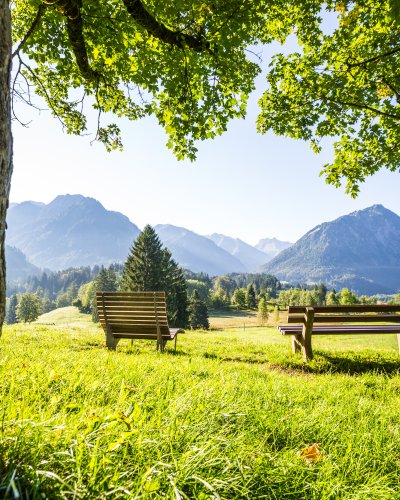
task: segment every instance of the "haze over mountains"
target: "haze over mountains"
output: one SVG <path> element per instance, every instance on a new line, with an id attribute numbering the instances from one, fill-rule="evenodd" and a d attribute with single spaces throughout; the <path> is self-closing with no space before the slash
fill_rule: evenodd
<path id="1" fill-rule="evenodd" d="M 307 233 L 292 246 L 281 253 L 260 269 L 290 283 L 324 283 L 336 288 L 348 287 L 359 293 L 392 293 L 400 290 L 400 217 L 381 205 L 375 205 L 368 208 L 341 217 L 333 221 L 320 224 Z"/>
<path id="2" fill-rule="evenodd" d="M 263 239 L 254 247 L 239 239 L 215 233 L 209 236 L 202 236 L 188 229 L 166 224 L 154 226 L 161 240 L 171 251 L 175 260 L 182 266 L 196 272 L 205 272 L 212 276 L 235 272 L 266 272 L 274 275 L 279 279 L 293 284 L 320 283 L 339 289 L 346 286 L 359 293 L 394 293 L 400 289 L 400 217 L 380 204 L 316 226 L 293 245 L 274 239 Z M 125 261 L 130 247 L 141 230 L 123 214 L 106 210 L 98 201 L 79 195 L 65 195 L 56 197 L 50 204 L 27 202 L 11 205 L 8 212 L 7 249 L 8 279 L 24 278 L 29 274 L 38 274 L 38 268 L 56 270 L 87 265 L 91 266 Z"/>
<path id="3" fill-rule="evenodd" d="M 125 261 L 130 247 L 140 232 L 139 228 L 121 213 L 106 210 L 101 203 L 96 200 L 79 195 L 61 195 L 48 204 L 29 201 L 11 204 L 8 213 L 7 245 L 15 247 L 25 254 L 29 262 L 38 267 L 56 271 L 70 267 L 74 267 L 99 264 L 108 265 L 112 263 Z M 156 226 L 161 241 L 168 247 L 179 264 L 193 271 L 202 271 L 212 275 L 234 272 L 255 271 L 258 266 L 270 260 L 271 256 L 262 252 L 239 240 L 242 249 L 237 256 L 235 249 L 227 250 L 207 237 L 199 235 L 187 229 L 165 224 Z M 21 270 L 27 265 L 20 266 L 21 272 L 11 264 L 17 260 L 9 261 L 9 279 L 18 275 L 22 278 L 27 274 Z M 224 240 L 234 239 L 221 235 Z"/>

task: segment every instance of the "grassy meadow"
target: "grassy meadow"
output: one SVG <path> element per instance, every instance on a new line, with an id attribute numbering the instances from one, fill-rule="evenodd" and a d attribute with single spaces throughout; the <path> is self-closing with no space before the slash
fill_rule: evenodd
<path id="1" fill-rule="evenodd" d="M 0 344 L 0 498 L 137 499 L 400 499 L 400 365 L 395 335 L 365 336 L 318 337 L 313 341 L 315 359 L 307 365 L 290 351 L 290 339 L 281 337 L 273 326 L 258 327 L 248 315 L 211 317 L 211 331 L 188 332 L 178 338 L 177 353 L 169 343 L 164 354 L 156 353 L 154 342 L 121 340 L 116 352 L 106 351 L 103 331 L 74 308 L 63 308 L 45 315 L 31 325 L 6 326 Z"/>

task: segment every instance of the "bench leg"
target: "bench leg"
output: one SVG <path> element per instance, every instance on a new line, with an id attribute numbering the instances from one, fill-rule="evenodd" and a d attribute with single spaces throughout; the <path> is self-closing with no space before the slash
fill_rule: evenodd
<path id="1" fill-rule="evenodd" d="M 116 347 L 119 341 L 119 339 L 115 338 L 111 333 L 107 332 L 106 335 L 106 347 L 110 350 L 116 350 Z"/>
<path id="2" fill-rule="evenodd" d="M 313 358 L 312 345 L 312 333 L 314 318 L 314 308 L 306 308 L 306 321 L 303 325 L 301 339 L 302 346 L 302 350 L 304 361 L 308 361 Z"/>
<path id="3" fill-rule="evenodd" d="M 302 336 L 301 334 L 297 334 L 292 336 L 292 352 L 295 354 L 300 352 L 302 347 Z"/>
<path id="4" fill-rule="evenodd" d="M 174 345 L 174 349 L 176 352 L 177 340 L 178 334 L 176 334 L 175 339 Z M 400 348 L 400 343 L 399 345 Z M 400 340 L 398 341 L 400 342 Z"/>

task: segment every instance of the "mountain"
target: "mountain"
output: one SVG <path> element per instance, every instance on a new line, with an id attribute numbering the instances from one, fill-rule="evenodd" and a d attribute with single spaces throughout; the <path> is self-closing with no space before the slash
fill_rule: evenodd
<path id="1" fill-rule="evenodd" d="M 267 255 L 267 262 L 273 258 L 281 252 L 292 245 L 292 243 L 286 241 L 282 241 L 275 238 L 266 238 L 260 240 L 255 246 L 255 248 L 263 252 Z"/>
<path id="2" fill-rule="evenodd" d="M 7 282 L 16 281 L 26 278 L 31 275 L 40 275 L 42 270 L 35 266 L 27 260 L 26 256 L 17 248 L 6 245 L 5 249 L 5 253 L 7 270 Z"/>
<path id="3" fill-rule="evenodd" d="M 264 264 L 270 259 L 265 253 L 237 238 L 234 238 L 220 234 L 214 233 L 208 236 L 216 245 L 225 250 L 230 254 L 237 258 L 244 266 L 247 272 L 253 272 L 260 267 L 260 265 Z"/>
<path id="4" fill-rule="evenodd" d="M 359 293 L 394 293 L 400 289 L 400 217 L 381 205 L 376 205 L 341 217 L 331 222 L 327 222 L 317 226 L 307 233 L 292 246 L 284 250 L 271 261 L 262 267 L 262 271 L 270 273 L 283 280 L 293 283 L 324 283 L 336 288 L 347 287 Z"/>
<path id="5" fill-rule="evenodd" d="M 132 242 L 140 232 L 137 226 L 121 213 L 106 210 L 97 200 L 79 195 L 64 195 L 56 197 L 50 204 L 38 203 L 30 201 L 11 204 L 7 215 L 7 244 L 19 248 L 35 266 L 56 270 L 79 266 L 101 264 L 109 264 L 113 262 L 125 260 Z"/>
<path id="6" fill-rule="evenodd" d="M 155 229 L 161 241 L 172 253 L 175 260 L 183 267 L 191 270 L 195 272 L 205 272 L 213 276 L 233 272 L 246 272 L 245 266 L 235 257 L 217 245 L 211 240 L 205 236 L 201 236 L 189 230 L 184 228 L 166 224 L 156 225 Z"/>

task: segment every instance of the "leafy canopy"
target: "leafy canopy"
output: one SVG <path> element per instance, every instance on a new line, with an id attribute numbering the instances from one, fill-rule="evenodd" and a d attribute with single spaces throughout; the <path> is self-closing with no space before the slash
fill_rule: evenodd
<path id="1" fill-rule="evenodd" d="M 267 78 L 267 88 L 260 102 L 261 110 L 257 129 L 263 133 L 272 130 L 278 134 L 308 141 L 316 152 L 320 151 L 322 138 L 335 138 L 333 163 L 324 166 L 322 173 L 328 182 L 338 187 L 345 181 L 347 192 L 356 197 L 360 182 L 381 168 L 397 171 L 400 165 L 400 118 L 399 33 L 400 9 L 397 0 L 322 1 L 318 0 L 179 0 L 172 2 L 153 0 L 16 0 L 12 3 L 15 81 L 13 85 L 14 96 L 32 104 L 31 90 L 42 97 L 69 133 L 80 134 L 87 130 L 87 106 L 92 105 L 99 114 L 96 137 L 110 149 L 122 148 L 120 129 L 107 115 L 134 120 L 153 114 L 168 134 L 168 145 L 179 159 L 196 157 L 196 141 L 212 138 L 226 130 L 230 118 L 244 117 L 248 98 L 263 62 L 251 55 L 249 48 L 276 40 L 283 43 L 291 33 L 299 44 L 299 50 L 289 55 L 278 54 L 271 60 Z"/>

